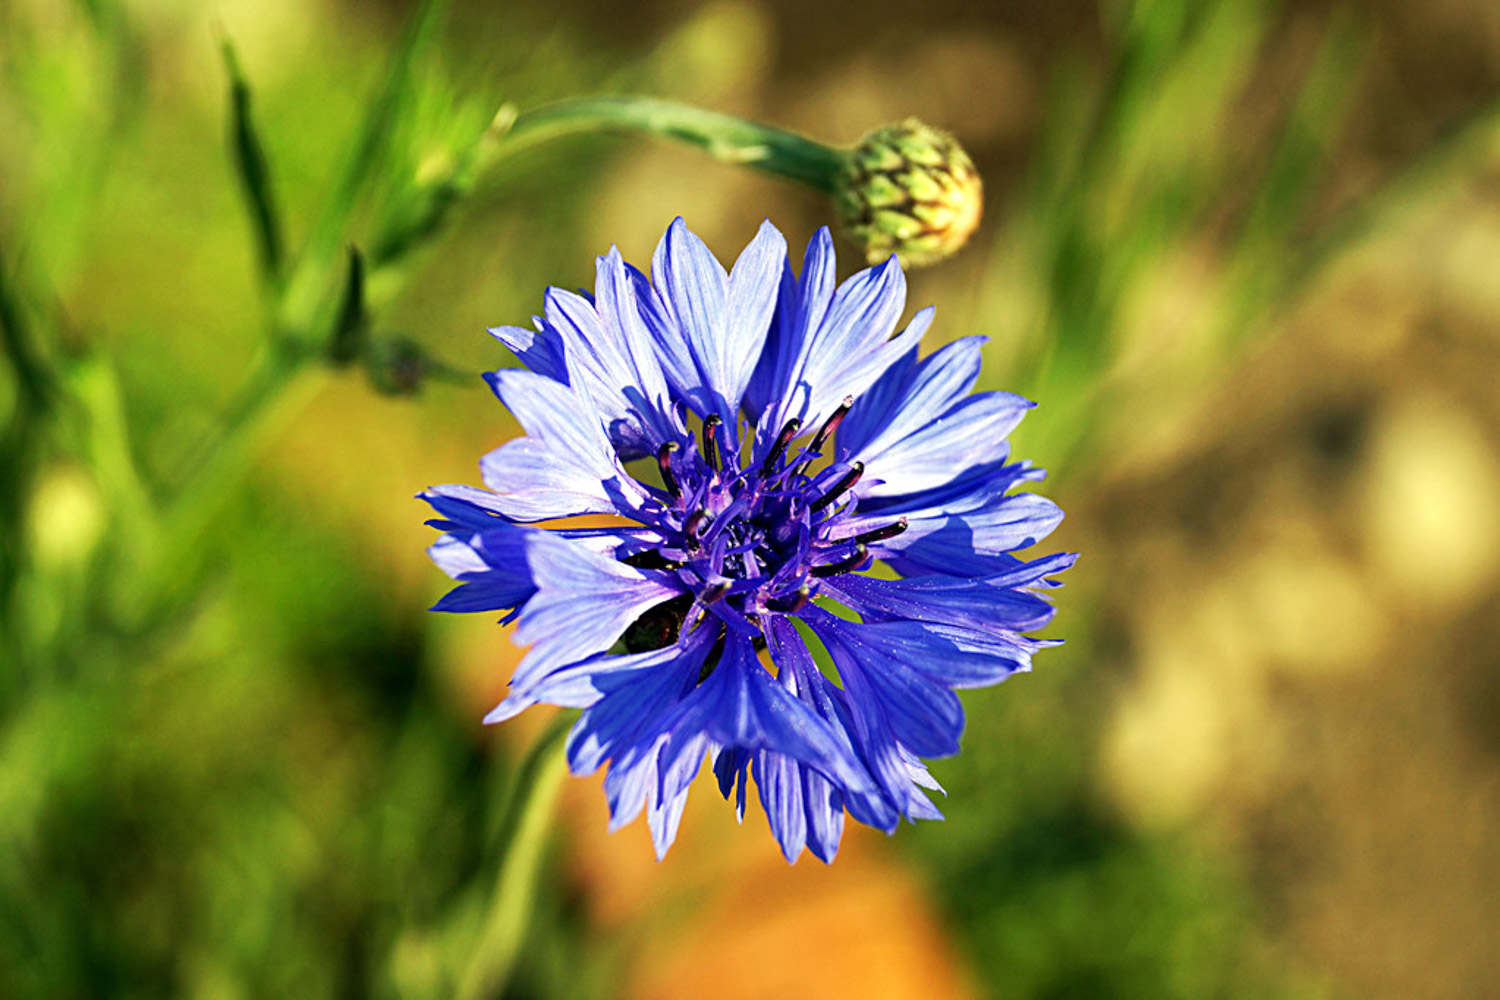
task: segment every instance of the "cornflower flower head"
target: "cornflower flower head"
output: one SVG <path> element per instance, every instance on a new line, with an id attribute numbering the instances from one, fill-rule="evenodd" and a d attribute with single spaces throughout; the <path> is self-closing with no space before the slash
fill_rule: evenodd
<path id="1" fill-rule="evenodd" d="M 775 836 L 789 862 L 805 847 L 826 863 L 836 855 L 846 814 L 889 833 L 903 819 L 941 819 L 924 790 L 939 789 L 922 759 L 956 754 L 965 716 L 954 689 L 991 685 L 1029 667 L 1033 651 L 1052 643 L 1024 635 L 1048 623 L 1054 610 L 1038 593 L 1075 559 L 1065 553 L 1025 561 L 1014 553 L 1048 534 L 1063 516 L 1056 504 L 1016 486 L 1041 478 L 1041 470 L 1010 458 L 1006 436 L 1033 404 L 1006 392 L 973 393 L 983 339 L 969 336 L 921 358 L 917 347 L 934 314 L 925 308 L 898 334 L 906 283 L 895 257 L 837 284 L 830 233 L 817 232 L 795 277 L 782 235 L 767 221 L 728 272 L 679 218 L 660 240 L 648 277 L 612 251 L 598 259 L 594 296 L 550 288 L 534 325 L 490 330 L 525 365 L 486 376 L 526 433 L 482 458 L 483 488 L 450 484 L 424 492 L 443 534 L 429 553 L 459 583 L 434 610 L 506 612 L 517 642 L 530 647 L 488 723 L 505 720 L 537 702 L 583 709 L 568 739 L 568 760 L 577 775 L 609 765 L 604 784 L 614 830 L 645 811 L 658 856 L 674 841 L 691 782 L 709 757 L 723 793 L 743 815 L 751 775 Z"/>

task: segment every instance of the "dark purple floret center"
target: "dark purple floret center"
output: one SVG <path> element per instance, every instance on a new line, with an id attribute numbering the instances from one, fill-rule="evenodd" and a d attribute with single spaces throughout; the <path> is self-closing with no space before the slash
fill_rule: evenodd
<path id="1" fill-rule="evenodd" d="M 650 511 L 649 522 L 661 538 L 655 552 L 635 557 L 636 564 L 676 573 L 690 596 L 694 612 L 685 616 L 689 627 L 707 611 L 718 615 L 731 627 L 753 633 L 763 612 L 790 613 L 801 609 L 816 593 L 819 580 L 869 567 L 868 544 L 898 535 L 907 526 L 904 518 L 859 534 L 840 529 L 858 502 L 852 493 L 864 473 L 863 463 L 828 458 L 824 451 L 854 401 L 847 397 L 803 448 L 795 447 L 802 421 L 790 420 L 743 463 L 720 419 L 711 415 L 703 421 L 699 434 L 664 443 L 655 454 L 662 486 L 650 490 L 661 506 Z"/>

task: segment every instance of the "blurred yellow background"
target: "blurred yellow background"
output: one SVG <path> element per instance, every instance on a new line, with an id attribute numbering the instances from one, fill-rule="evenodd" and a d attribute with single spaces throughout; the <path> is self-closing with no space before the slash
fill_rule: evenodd
<path id="1" fill-rule="evenodd" d="M 570 781 L 522 960 L 505 996 L 746 997 L 1476 997 L 1496 995 L 1500 891 L 1500 295 L 1500 4 L 1285 2 L 802 4 L 785 1 L 456 4 L 416 76 L 421 95 L 395 134 L 391 185 L 434 171 L 496 110 L 596 92 L 656 93 L 843 143 L 909 114 L 952 130 L 972 153 L 986 181 L 986 222 L 954 261 L 910 275 L 909 308 L 939 307 L 929 346 L 976 332 L 991 336 L 983 382 L 1037 398 L 1015 450 L 1053 473 L 1043 488 L 1069 515 L 1046 548 L 1080 551 L 1035 673 L 966 697 L 964 754 L 935 766 L 948 821 L 882 835 L 851 828 L 837 863 L 785 865 L 753 804 L 742 827 L 702 779 L 671 855 L 657 864 L 641 825 L 609 836 L 598 778 Z M 514 762 L 545 727 L 544 710 L 495 730 L 480 727 L 521 652 L 485 618 L 426 615 L 447 583 L 426 559 L 421 487 L 476 479 L 476 458 L 517 432 L 477 375 L 510 362 L 483 328 L 527 320 L 547 286 L 580 287 L 611 243 L 640 265 L 676 214 L 729 260 L 769 216 L 798 248 L 833 213 L 823 197 L 660 140 L 590 136 L 526 151 L 482 178 L 438 235 L 370 285 L 377 335 L 408 337 L 467 377 L 392 397 L 354 370 L 305 372 L 254 447 L 252 469 L 203 532 L 203 572 L 150 630 L 118 626 L 107 591 L 133 504 L 96 471 L 88 445 L 56 432 L 14 490 L 15 564 L 0 688 L 0 996 L 444 996 L 442 968 L 490 879 L 492 837 Z M 251 370 L 265 326 L 253 244 L 234 173 L 219 32 L 236 43 L 292 251 L 306 240 L 411 13 L 398 1 L 9 0 L 0 10 L 0 260 L 53 357 L 108 360 L 148 499 L 183 473 Z M 21 388 L 6 368 L 0 413 L 17 420 Z M 356 240 L 379 223 L 380 193 L 353 221 Z M 857 268 L 858 249 L 841 243 L 841 277 Z"/>

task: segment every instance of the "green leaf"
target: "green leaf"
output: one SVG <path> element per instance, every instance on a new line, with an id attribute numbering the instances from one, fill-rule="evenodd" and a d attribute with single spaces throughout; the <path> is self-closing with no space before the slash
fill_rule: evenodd
<path id="1" fill-rule="evenodd" d="M 221 50 L 230 84 L 231 124 L 230 142 L 255 234 L 263 277 L 269 284 L 279 282 L 284 256 L 282 231 L 272 192 L 269 167 L 251 115 L 251 92 L 232 40 L 225 34 L 220 38 Z"/>
<path id="2" fill-rule="evenodd" d="M 381 89 L 370 104 L 360 136 L 350 151 L 341 179 L 326 203 L 287 282 L 278 324 L 283 335 L 305 340 L 334 318 L 324 310 L 332 304 L 329 296 L 340 245 L 345 241 L 350 218 L 365 195 L 376 166 L 386 164 L 390 138 L 401 111 L 413 97 L 413 68 L 417 56 L 430 42 L 447 4 L 445 0 L 425 0 L 415 13 L 401 45 L 392 58 Z"/>
<path id="3" fill-rule="evenodd" d="M 352 244 L 349 248 L 348 270 L 343 299 L 336 324 L 328 346 L 328 358 L 336 365 L 346 365 L 356 359 L 363 351 L 367 340 L 369 319 L 365 298 L 365 270 L 363 257 L 358 248 Z"/>
<path id="4" fill-rule="evenodd" d="M 0 348 L 15 372 L 18 389 L 25 404 L 33 410 L 44 410 L 53 398 L 55 378 L 35 342 L 33 332 L 12 273 L 8 271 L 4 257 L 0 255 Z"/>

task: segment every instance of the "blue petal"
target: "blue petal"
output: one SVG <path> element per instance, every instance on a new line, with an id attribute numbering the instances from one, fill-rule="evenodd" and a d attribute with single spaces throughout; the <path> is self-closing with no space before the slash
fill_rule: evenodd
<path id="1" fill-rule="evenodd" d="M 969 468 L 1004 460 L 1009 450 L 1005 439 L 1031 404 L 1020 397 L 1000 391 L 971 396 L 940 415 L 929 419 L 924 426 L 894 441 L 884 434 L 860 453 L 848 458 L 865 462 L 865 474 L 856 493 L 862 498 L 902 495 L 945 484 Z"/>
<path id="2" fill-rule="evenodd" d="M 980 567 L 969 562 L 975 555 L 1002 554 L 1031 546 L 1047 536 L 1063 520 L 1063 512 L 1055 503 L 1037 494 L 1025 492 L 1012 495 L 984 510 L 948 516 L 910 518 L 906 532 L 886 542 L 886 547 L 909 559 L 916 559 L 933 566 L 947 566 L 947 573 L 968 575 Z"/>
<path id="3" fill-rule="evenodd" d="M 637 654 L 597 656 L 566 664 L 513 685 L 507 696 L 486 718 L 486 722 L 504 721 L 534 704 L 545 703 L 572 708 L 590 708 L 609 696 L 610 703 L 588 718 L 587 724 L 576 726 L 572 734 L 577 743 L 570 746 L 569 759 L 576 773 L 592 773 L 612 750 L 601 741 L 618 738 L 615 728 L 619 721 L 634 723 L 650 717 L 644 708 L 659 701 L 657 715 L 678 700 L 690 686 L 684 682 L 701 665 L 702 651 L 675 645 Z"/>
<path id="4" fill-rule="evenodd" d="M 644 573 L 549 533 L 537 531 L 526 536 L 526 560 L 538 590 L 521 611 L 513 637 L 518 644 L 533 646 L 518 668 L 512 684 L 521 688 L 556 668 L 607 650 L 645 610 L 678 595 L 680 586 L 675 577 Z"/>
<path id="5" fill-rule="evenodd" d="M 495 506 L 495 494 L 483 489 L 462 484 L 450 484 L 432 487 L 417 496 L 431 506 L 442 517 L 428 521 L 429 525 L 448 531 L 464 529 L 479 531 L 488 530 L 498 524 L 509 522 Z"/>
<path id="6" fill-rule="evenodd" d="M 862 710 L 877 706 L 896 740 L 922 757 L 945 756 L 956 753 L 964 723 L 963 709 L 954 693 L 941 683 L 909 664 L 925 662 L 923 657 L 975 655 L 960 653 L 953 644 L 937 639 L 911 623 L 850 623 L 813 607 L 803 616 L 827 647 L 852 702 Z"/>
<path id="7" fill-rule="evenodd" d="M 534 591 L 526 581 L 505 577 L 499 574 L 490 574 L 484 578 L 465 583 L 452 589 L 429 609 L 433 611 L 457 613 L 508 610 L 524 603 Z"/>
<path id="8" fill-rule="evenodd" d="M 986 338 L 971 335 L 941 348 L 919 363 L 915 347 L 888 368 L 876 382 L 857 400 L 840 427 L 837 438 L 851 455 L 856 455 L 883 436 L 894 442 L 920 429 L 935 414 L 942 413 L 971 390 L 979 372 L 982 347 Z"/>
<path id="9" fill-rule="evenodd" d="M 1045 473 L 1025 462 L 1006 463 L 1001 460 L 990 464 L 973 467 L 943 485 L 899 496 L 870 498 L 861 502 L 858 515 L 863 518 L 890 518 L 899 513 L 915 518 L 929 518 L 984 510 L 1019 485 L 1044 478 Z"/>
<path id="10" fill-rule="evenodd" d="M 672 831 L 681 814 L 681 795 L 665 799 L 659 793 L 658 763 L 669 734 L 674 709 L 695 685 L 704 659 L 713 641 L 707 630 L 699 630 L 677 645 L 643 654 L 593 661 L 589 682 L 599 693 L 598 699 L 584 711 L 570 734 L 567 751 L 570 766 L 575 774 L 590 774 L 607 761 L 611 764 L 603 786 L 611 815 L 610 830 L 617 830 L 632 821 L 649 802 L 657 831 Z M 571 667 L 554 674 L 559 681 L 565 681 Z"/>
<path id="11" fill-rule="evenodd" d="M 717 388 L 735 416 L 763 350 L 777 302 L 780 276 L 787 259 L 787 249 L 784 237 L 769 221 L 763 221 L 758 233 L 737 259 L 730 273 L 724 331 L 720 340 L 711 346 L 714 352 L 713 361 L 707 366 Z"/>
<path id="12" fill-rule="evenodd" d="M 658 650 L 612 659 L 614 669 L 594 672 L 591 683 L 600 693 L 599 699 L 585 711 L 571 732 L 567 751 L 571 769 L 577 774 L 590 774 L 609 759 L 624 755 L 628 749 L 661 733 L 665 714 L 693 688 L 709 646 L 701 637 Z"/>
<path id="13" fill-rule="evenodd" d="M 893 580 L 849 574 L 827 582 L 825 590 L 837 593 L 842 601 L 859 612 L 863 619 L 904 619 L 951 624 L 975 628 L 1001 628 L 1022 631 L 1043 627 L 1054 616 L 1054 608 L 1047 601 L 1033 594 L 985 579 L 935 575 Z"/>
<path id="14" fill-rule="evenodd" d="M 664 761 L 676 759 L 688 734 L 703 733 L 719 745 L 753 751 L 771 749 L 791 755 L 853 790 L 870 789 L 870 778 L 828 722 L 780 687 L 758 663 L 750 640 L 729 632 L 718 665 L 678 709 L 673 724 L 675 735 L 663 754 Z"/>
<path id="15" fill-rule="evenodd" d="M 924 699 L 942 727 L 952 721 L 944 714 L 955 709 L 958 703 L 941 700 L 927 687 L 919 684 L 913 700 L 883 684 L 888 676 L 899 685 L 908 684 L 907 674 L 915 672 L 945 688 L 975 688 L 999 683 L 1015 672 L 1030 670 L 1030 654 L 1047 642 L 1023 637 L 1015 632 L 991 626 L 979 627 L 936 621 L 904 620 L 900 621 L 870 621 L 850 625 L 843 638 L 857 640 L 856 654 L 867 666 L 889 660 L 901 664 L 882 674 L 875 665 L 868 668 L 880 674 L 872 684 L 895 724 L 897 714 L 891 704 L 900 701 L 902 707 L 922 705 Z M 903 738 L 902 740 L 923 756 L 942 755 Z M 942 738 L 956 742 L 962 723 L 960 714 L 957 728 Z M 946 618 L 946 610 L 936 608 L 930 613 Z M 839 596 L 846 596 L 855 599 L 841 587 Z"/>
<path id="16" fill-rule="evenodd" d="M 609 831 L 615 832 L 634 820 L 648 803 L 657 801 L 658 780 L 657 776 L 659 753 L 666 740 L 665 734 L 658 734 L 656 738 L 631 748 L 612 759 L 604 783 L 604 791 L 610 812 Z"/>
<path id="17" fill-rule="evenodd" d="M 950 687 L 959 689 L 991 686 L 1018 672 L 1030 672 L 1032 655 L 1040 649 L 1061 645 L 1061 641 L 1033 639 L 1009 630 L 993 628 L 979 629 L 943 624 L 932 624 L 922 626 L 936 636 L 947 641 L 966 654 L 978 654 L 951 658 L 930 665 L 924 670 Z"/>
<path id="18" fill-rule="evenodd" d="M 738 791 L 736 799 L 737 822 L 743 822 L 746 799 L 746 773 L 751 761 L 751 756 L 745 751 L 739 748 L 730 747 L 721 749 L 714 761 L 714 772 L 718 782 L 721 794 L 726 800 L 733 791 Z"/>
<path id="19" fill-rule="evenodd" d="M 1050 533 L 1064 517 L 1055 503 L 1030 491 L 1007 495 L 1005 491 L 1018 483 L 1040 477 L 1040 472 L 1022 463 L 997 464 L 973 468 L 943 486 L 902 496 L 875 498 L 861 504 L 857 512 L 840 523 L 838 537 L 850 537 L 905 516 L 909 526 L 899 535 L 871 544 L 871 552 L 906 575 L 939 573 L 956 576 L 990 576 L 1010 570 L 1014 563 L 1005 554 L 1034 544 Z"/>
<path id="20" fill-rule="evenodd" d="M 474 531 L 455 526 L 458 530 L 444 535 L 428 549 L 429 555 L 440 568 L 462 583 L 437 602 L 430 610 L 448 612 L 493 611 L 520 607 L 535 593 L 535 585 L 524 558 L 525 537 L 534 530 L 511 524 L 485 514 L 483 521 L 486 530 Z"/>
<path id="21" fill-rule="evenodd" d="M 484 573 L 491 568 L 467 541 L 455 535 L 446 534 L 428 547 L 427 552 L 434 563 L 452 578 L 460 579 L 469 574 Z"/>
<path id="22" fill-rule="evenodd" d="M 801 283 L 793 276 L 789 260 L 782 262 L 777 305 L 761 358 L 747 388 L 743 403 L 746 413 L 766 431 L 769 423 L 763 418 L 767 410 L 781 401 L 786 386 L 791 385 L 809 330 L 819 322 L 832 298 L 836 285 L 831 237 L 826 226 L 819 229 L 810 242 L 805 255 Z M 773 436 L 779 429 L 779 425 L 768 432 Z"/>
<path id="23" fill-rule="evenodd" d="M 844 804 L 854 819 L 892 833 L 900 817 L 911 819 L 942 819 L 922 790 L 931 782 L 918 779 L 925 771 L 914 770 L 912 756 L 898 742 L 880 704 L 863 690 L 857 693 L 833 688 L 833 702 L 839 713 L 843 728 L 854 740 L 861 758 L 879 786 L 878 796 L 846 795 Z"/>
<path id="24" fill-rule="evenodd" d="M 644 326 L 651 340 L 655 357 L 675 397 L 686 402 L 689 396 L 701 390 L 702 379 L 688 342 L 664 302 L 660 292 L 642 272 L 627 262 L 624 266 L 634 292 L 634 298 Z"/>
<path id="25" fill-rule="evenodd" d="M 993 586 L 1008 587 L 1037 587 L 1050 589 L 1061 585 L 1059 581 L 1047 579 L 1070 568 L 1078 561 L 1078 553 L 1056 553 L 1030 561 L 1025 561 L 1012 557 L 1011 564 L 1003 572 L 985 577 L 985 582 Z"/>
<path id="26" fill-rule="evenodd" d="M 864 761 L 864 754 L 858 741 L 861 724 L 854 716 L 845 693 L 822 675 L 801 636 L 786 617 L 773 616 L 765 633 L 769 651 L 778 668 L 780 682 L 831 725 L 842 743 Z M 820 795 L 804 796 L 811 810 L 825 808 L 847 809 L 860 822 L 891 832 L 899 821 L 898 811 L 879 788 L 835 786 L 832 800 Z M 823 814 L 809 811 L 810 833 L 842 829 L 842 819 L 835 823 Z M 822 787 L 816 782 L 804 780 L 804 788 L 815 791 Z M 831 859 L 836 839 L 826 856 L 818 854 L 826 860 Z"/>

